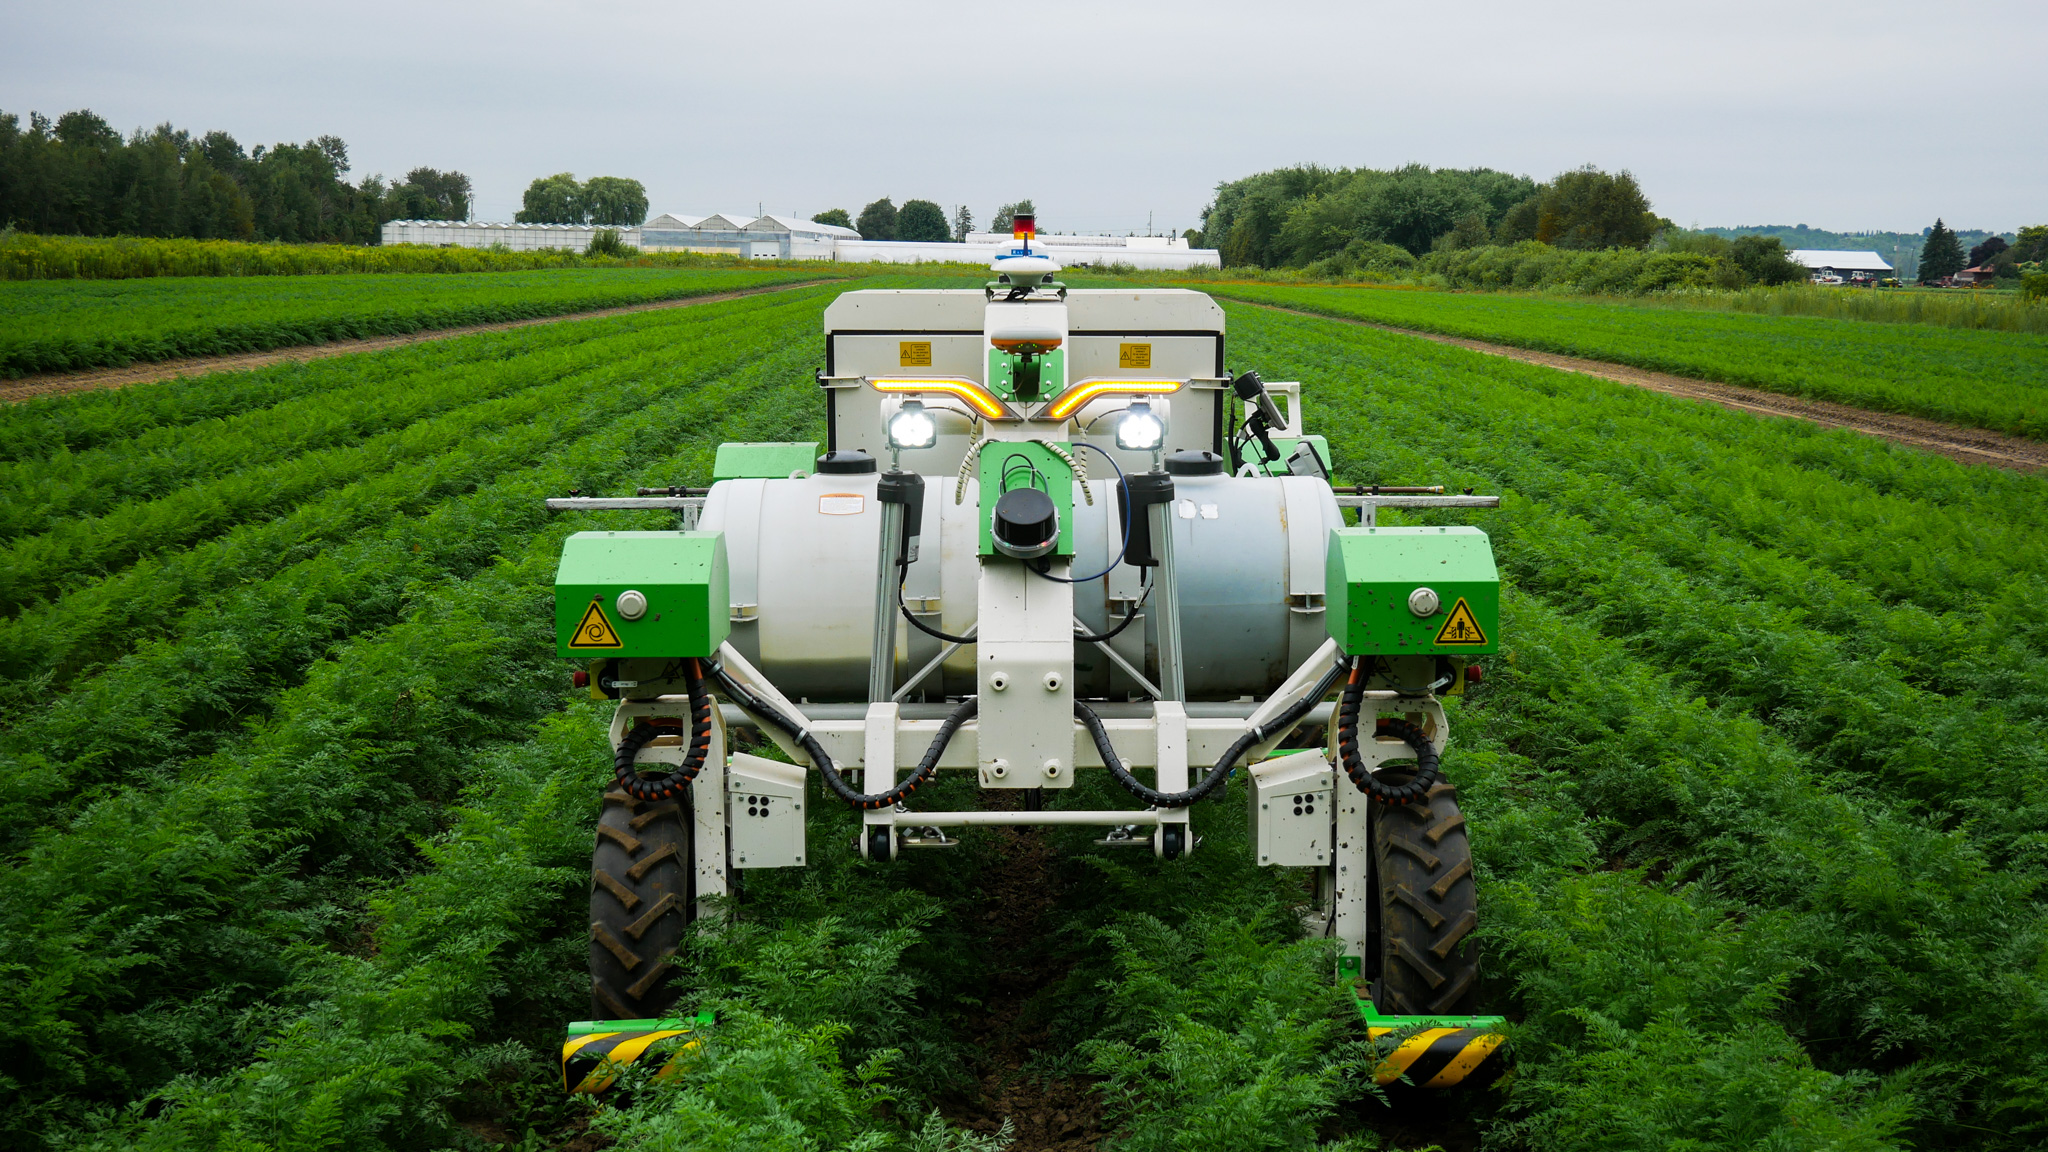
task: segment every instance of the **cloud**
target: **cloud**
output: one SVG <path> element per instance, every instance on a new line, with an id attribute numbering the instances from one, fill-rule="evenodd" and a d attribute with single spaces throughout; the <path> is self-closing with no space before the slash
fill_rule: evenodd
<path id="1" fill-rule="evenodd" d="M 559 171 L 641 178 L 657 211 L 851 209 L 882 196 L 967 204 L 981 220 L 1002 201 L 1034 197 L 1048 228 L 1123 230 L 1195 226 L 1215 183 L 1283 164 L 1493 166 L 1542 178 L 1582 162 L 1635 171 L 1661 212 L 1684 223 L 1807 222 L 1837 228 L 1919 228 L 1938 214 L 1973 228 L 2033 223 L 2048 170 L 2033 113 L 2048 104 L 2048 77 L 2027 59 L 2048 31 L 2048 7 L 2010 3 L 1649 4 L 1645 2 L 1239 3 L 780 5 L 370 3 L 339 10 L 205 1 L 174 6 L 105 0 L 14 12 L 0 55 L 0 108 L 19 114 L 91 107 L 124 128 L 169 121 L 194 130 L 225 129 L 249 145 L 335 134 L 348 140 L 357 175 L 428 165 L 470 173 L 483 217 L 508 217 L 532 177 Z"/>

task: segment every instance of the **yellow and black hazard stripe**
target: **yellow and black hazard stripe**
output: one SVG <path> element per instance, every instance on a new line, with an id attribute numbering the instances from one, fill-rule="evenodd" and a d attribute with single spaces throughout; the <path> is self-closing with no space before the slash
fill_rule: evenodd
<path id="1" fill-rule="evenodd" d="M 653 1046 L 665 1040 L 689 1035 L 690 1029 L 658 1029 L 592 1033 L 568 1038 L 562 1049 L 563 1087 L 571 1093 L 600 1093 L 613 1086 L 620 1070 L 635 1063 Z M 681 1054 L 698 1044 L 692 1040 L 676 1051 L 656 1074 L 656 1079 L 666 1079 L 674 1074 Z"/>
<path id="2" fill-rule="evenodd" d="M 1375 1083 L 1386 1085 L 1407 1078 L 1411 1083 L 1426 1088 L 1445 1088 L 1458 1085 L 1488 1061 L 1506 1038 L 1500 1032 L 1475 1028 L 1429 1028 L 1421 1031 L 1399 1043 L 1375 1070 Z M 1376 1040 L 1395 1032 L 1392 1028 L 1374 1027 L 1368 1029 L 1370 1036 Z"/>

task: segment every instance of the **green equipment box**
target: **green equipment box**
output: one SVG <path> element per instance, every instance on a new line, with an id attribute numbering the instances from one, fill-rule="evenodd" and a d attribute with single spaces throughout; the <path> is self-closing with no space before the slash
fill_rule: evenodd
<path id="1" fill-rule="evenodd" d="M 739 478 L 766 478 L 777 479 L 810 476 L 820 448 L 816 442 L 728 442 L 720 445 L 715 458 L 713 474 L 714 482 Z"/>
<path id="2" fill-rule="evenodd" d="M 1326 619 L 1328 633 L 1346 653 L 1354 655 L 1434 655 L 1485 654 L 1498 652 L 1499 578 L 1488 536 L 1477 527 L 1362 527 L 1333 529 L 1327 556 Z"/>
<path id="3" fill-rule="evenodd" d="M 580 532 L 566 539 L 554 586 L 559 656 L 704 658 L 715 653 L 731 631 L 727 559 L 722 533 L 695 531 Z"/>

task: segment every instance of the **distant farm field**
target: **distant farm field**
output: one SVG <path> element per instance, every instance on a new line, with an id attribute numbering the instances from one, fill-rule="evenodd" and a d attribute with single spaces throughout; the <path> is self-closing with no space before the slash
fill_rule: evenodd
<path id="1" fill-rule="evenodd" d="M 1351 324 L 1228 301 L 1230 367 L 1301 382 L 1309 428 L 1328 435 L 1341 482 L 1467 486 L 1503 496 L 1500 510 L 1386 513 L 1383 523 L 1476 524 L 1489 532 L 1503 575 L 1502 651 L 1452 713 L 1446 768 L 1471 821 L 1489 1007 L 1512 1019 L 1513 1076 L 1470 1092 L 1386 1104 L 1326 941 L 1303 936 L 1304 873 L 1257 867 L 1246 848 L 1244 782 L 1192 813 L 1201 848 L 1180 863 L 1095 844 L 1098 830 L 966 830 L 959 848 L 871 866 L 846 848 L 860 817 L 813 789 L 810 870 L 765 870 L 681 955 L 683 1003 L 718 1015 L 676 1077 L 601 1111 L 565 1100 L 553 1056 L 562 1022 L 587 1013 L 589 851 L 610 766 L 603 705 L 572 689 L 553 646 L 551 580 L 568 532 L 672 526 L 663 512 L 547 513 L 546 496 L 708 482 L 719 442 L 822 439 L 822 311 L 848 287 L 980 287 L 982 276 L 912 271 L 671 309 L 491 332 L 379 352 L 0 407 L 0 1035 L 13 1055 L 0 1082 L 0 1146 L 175 1149 L 724 1147 L 998 1152 L 988 1085 L 1021 1099 L 1038 1146 L 1258 1148 L 1753 1149 L 2034 1148 L 2048 1131 L 2048 895 L 2048 479 L 1968 466 L 1860 436 L 1730 411 Z M 1420 294 L 1272 289 L 1289 309 Z M 1739 317 L 1774 324 L 1737 350 L 1800 348 L 1805 321 Z M 1845 338 L 1823 345 L 1873 379 L 1887 354 Z M 1689 314 L 1647 310 L 1676 350 L 1696 347 Z M 1092 777 L 1050 806 L 1126 806 Z M 618 290 L 608 270 L 547 284 L 561 297 Z M 973 803 L 966 775 L 939 783 L 940 808 Z"/>
<path id="2" fill-rule="evenodd" d="M 441 274 L 360 274 L 247 277 L 198 277 L 0 282 L 0 376 L 67 370 L 187 356 L 204 356 L 555 315 L 843 275 L 829 264 L 815 269 L 569 269 Z"/>
<path id="3" fill-rule="evenodd" d="M 1227 298 L 1618 363 L 1695 378 L 1745 385 L 1881 411 L 1902 413 L 2036 438 L 2048 438 L 2048 335 L 1808 317 L 1683 310 L 1609 301 L 1509 294 L 1233 284 L 1205 289 Z"/>

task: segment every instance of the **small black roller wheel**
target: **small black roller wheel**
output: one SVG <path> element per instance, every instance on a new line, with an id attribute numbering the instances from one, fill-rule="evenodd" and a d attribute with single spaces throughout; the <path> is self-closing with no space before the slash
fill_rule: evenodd
<path id="1" fill-rule="evenodd" d="M 867 844 L 867 858 L 872 861 L 886 862 L 894 859 L 894 833 L 889 826 L 877 825 L 866 828 Z"/>
<path id="2" fill-rule="evenodd" d="M 621 791 L 607 792 L 593 856 L 590 897 L 591 941 L 589 959 L 593 1019 L 644 1019 L 664 1017 L 676 998 L 668 983 L 674 967 L 673 954 L 684 939 L 694 915 L 695 895 L 691 814 L 687 788 L 678 799 L 653 802 L 636 801 Z"/>
<path id="3" fill-rule="evenodd" d="M 1168 824 L 1160 829 L 1160 855 L 1162 859 L 1173 860 L 1181 858 L 1185 853 L 1186 826 L 1179 824 Z"/>
<path id="4" fill-rule="evenodd" d="M 1377 964 L 1372 999 L 1382 1013 L 1408 1015 L 1465 1013 L 1478 985 L 1480 956 L 1472 933 L 1477 926 L 1476 897 L 1468 832 L 1452 784 L 1440 783 L 1431 788 L 1426 799 L 1402 806 L 1371 801 L 1373 860 L 1378 897 Z"/>

